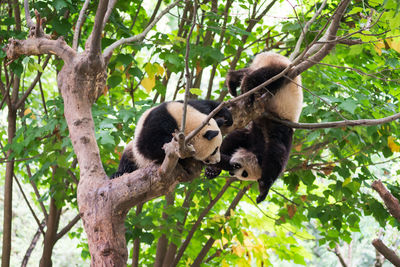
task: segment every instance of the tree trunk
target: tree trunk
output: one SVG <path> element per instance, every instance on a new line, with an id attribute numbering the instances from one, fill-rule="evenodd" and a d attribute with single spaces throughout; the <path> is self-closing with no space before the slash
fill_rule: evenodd
<path id="1" fill-rule="evenodd" d="M 79 162 L 81 179 L 78 188 L 77 197 L 80 213 L 88 239 L 88 243 L 91 256 L 91 266 L 126 266 L 127 252 L 125 238 L 125 229 L 124 224 L 126 212 L 112 213 L 115 209 L 111 200 L 111 183 L 104 171 L 94 133 L 94 124 L 91 112 L 91 106 L 105 86 L 106 75 L 104 62 L 97 62 L 97 64 L 90 64 L 90 58 L 85 54 L 77 56 L 72 65 L 65 65 L 58 76 L 58 84 L 64 100 L 64 113 L 69 129 L 70 137 Z M 91 60 L 100 60 L 103 58 L 99 57 Z M 92 68 L 88 66 L 97 65 Z"/>
<path id="2" fill-rule="evenodd" d="M 40 261 L 40 267 L 48 267 L 52 266 L 51 255 L 52 257 L 53 248 L 56 241 L 57 229 L 58 229 L 60 214 L 61 214 L 61 210 L 56 207 L 54 198 L 51 198 L 50 203 L 50 211 L 49 216 L 47 222 L 47 228 L 44 239 L 44 245 L 43 250 L 42 257 Z"/>
<path id="3" fill-rule="evenodd" d="M 3 229 L 2 257 L 2 267 L 6 267 L 10 266 L 11 241 L 12 229 L 12 186 L 14 171 L 14 160 L 9 160 L 12 152 L 10 148 L 7 152 L 7 159 L 5 176 L 4 193 L 4 206 Z M 8 143 L 11 144 L 16 132 L 16 124 L 17 112 L 12 107 L 8 107 Z"/>

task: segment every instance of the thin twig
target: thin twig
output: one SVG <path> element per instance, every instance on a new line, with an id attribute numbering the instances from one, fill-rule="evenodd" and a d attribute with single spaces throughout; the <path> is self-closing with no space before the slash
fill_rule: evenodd
<path id="1" fill-rule="evenodd" d="M 321 13 L 325 6 L 327 2 L 327 0 L 324 0 L 320 7 L 310 20 L 308 21 L 302 30 L 302 32 L 297 42 L 294 50 L 290 56 L 289 57 L 290 60 L 292 61 L 298 54 L 300 50 L 301 45 L 311 25 Z"/>
<path id="2" fill-rule="evenodd" d="M 39 71 L 38 72 L 35 78 L 32 82 L 30 86 L 26 91 L 23 96 L 19 99 L 15 106 L 16 108 L 20 108 L 25 102 L 26 99 L 32 91 L 36 85 L 40 78 L 43 73 Z M 44 71 L 51 57 L 51 55 L 47 55 L 44 61 L 42 66 L 42 70 Z"/>
<path id="3" fill-rule="evenodd" d="M 229 187 L 236 179 L 235 178 L 232 178 L 228 179 L 223 187 L 217 195 L 200 214 L 187 235 L 185 240 L 182 244 L 178 251 L 174 260 L 171 266 L 177 266 L 184 252 L 188 246 L 195 232 L 201 224 L 201 223 L 203 219 L 208 213 L 211 209 L 223 195 Z"/>
<path id="4" fill-rule="evenodd" d="M 269 113 L 265 112 L 263 115 L 277 122 L 279 122 L 289 127 L 299 129 L 311 129 L 334 128 L 348 127 L 359 126 L 373 126 L 391 122 L 400 119 L 400 112 L 390 116 L 378 119 L 366 119 L 354 120 L 338 121 L 332 122 L 310 123 L 297 123 L 284 120 L 278 118 Z"/>
<path id="5" fill-rule="evenodd" d="M 21 265 L 21 267 L 26 267 L 28 263 L 29 259 L 34 248 L 35 248 L 38 241 L 40 237 L 41 231 L 42 231 L 40 226 L 34 235 L 30 244 L 26 252 L 22 262 Z M 44 219 L 41 224 L 42 227 L 44 227 L 46 226 L 46 222 Z"/>
<path id="6" fill-rule="evenodd" d="M 110 0 L 108 4 L 107 10 L 105 14 L 102 27 L 102 31 L 104 30 L 105 26 L 108 21 L 113 9 L 115 4 L 116 4 L 117 0 Z"/>
<path id="7" fill-rule="evenodd" d="M 215 241 L 214 237 L 210 237 L 197 256 L 192 265 L 192 267 L 196 267 L 200 265 Z M 230 216 L 232 210 L 234 210 L 239 202 L 245 194 L 247 190 L 251 187 L 251 183 L 241 189 L 231 203 L 224 215 L 226 217 Z M 223 227 L 223 225 L 221 225 L 218 230 L 219 233 Z"/>
<path id="8" fill-rule="evenodd" d="M 75 28 L 73 39 L 73 43 L 72 48 L 75 50 L 77 50 L 78 46 L 78 42 L 81 30 L 81 28 L 85 19 L 85 13 L 89 5 L 90 1 L 91 0 L 85 0 L 85 1 L 80 11 L 80 12 Z"/>
<path id="9" fill-rule="evenodd" d="M 184 98 L 183 114 L 182 117 L 181 132 L 184 133 L 186 124 L 187 106 L 188 98 L 191 86 L 192 80 L 192 73 L 190 73 L 189 66 L 189 61 L 190 43 L 190 39 L 196 24 L 197 3 L 197 2 L 198 1 L 194 0 L 193 11 L 193 20 L 192 25 L 188 34 L 186 42 L 185 63 L 185 72 L 186 84 Z"/>
<path id="10" fill-rule="evenodd" d="M 32 207 L 29 202 L 29 201 L 26 196 L 19 181 L 15 175 L 13 175 L 14 178 L 21 193 L 27 205 L 33 216 L 41 231 L 43 236 L 45 236 L 45 233 L 42 226 L 41 227 L 41 223 L 38 218 Z"/>
<path id="11" fill-rule="evenodd" d="M 109 1 L 107 0 L 100 0 L 97 8 L 93 29 L 89 38 L 89 58 L 93 58 L 98 57 L 99 54 L 101 54 L 101 42 L 103 26 L 103 21 L 105 13 L 106 13 Z"/>
<path id="12" fill-rule="evenodd" d="M 41 197 L 39 191 L 35 182 L 32 178 L 32 175 L 31 170 L 29 164 L 26 164 L 27 174 L 28 174 L 30 183 L 33 189 L 40 207 L 45 218 L 46 224 L 48 219 L 48 214 L 46 209 L 43 203 L 43 201 L 41 201 Z"/>
<path id="13" fill-rule="evenodd" d="M 57 234 L 55 238 L 56 241 L 60 239 L 67 233 L 71 230 L 71 229 L 80 219 L 81 218 L 79 214 L 78 214 L 59 232 Z"/>
<path id="14" fill-rule="evenodd" d="M 29 5 L 28 0 L 24 0 L 24 7 L 26 20 L 28 28 L 30 28 L 34 26 L 35 26 L 35 25 L 32 20 L 29 12 Z"/>
<path id="15" fill-rule="evenodd" d="M 139 34 L 128 38 L 123 38 L 115 42 L 109 46 L 104 50 L 103 55 L 106 61 L 110 59 L 113 52 L 116 48 L 124 44 L 134 42 L 139 42 L 143 40 L 146 36 L 148 33 L 161 18 L 170 10 L 175 7 L 177 4 L 183 0 L 177 0 L 171 4 L 164 9 L 146 28 L 146 29 Z"/>

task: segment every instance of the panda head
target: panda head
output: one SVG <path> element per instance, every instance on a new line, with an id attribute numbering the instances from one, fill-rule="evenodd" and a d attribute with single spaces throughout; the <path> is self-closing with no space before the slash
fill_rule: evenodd
<path id="1" fill-rule="evenodd" d="M 202 161 L 207 164 L 215 164 L 219 162 L 221 157 L 220 153 L 220 149 L 222 141 L 222 136 L 219 128 L 215 120 L 211 119 L 207 125 L 192 139 L 190 143 L 192 144 L 196 152 L 195 153 L 194 158 L 198 160 Z"/>
<path id="2" fill-rule="evenodd" d="M 230 162 L 235 168 L 232 172 L 231 170 L 229 174 L 238 179 L 243 180 L 247 180 L 256 181 L 261 178 L 262 171 L 259 163 L 257 158 L 255 154 L 243 148 L 238 148 L 232 156 Z"/>

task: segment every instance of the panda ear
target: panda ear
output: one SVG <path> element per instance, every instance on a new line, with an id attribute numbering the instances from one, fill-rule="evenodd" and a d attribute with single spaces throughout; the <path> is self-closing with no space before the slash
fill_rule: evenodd
<path id="1" fill-rule="evenodd" d="M 219 131 L 213 130 L 209 130 L 202 136 L 208 139 L 206 140 L 211 140 L 219 134 Z"/>
<path id="2" fill-rule="evenodd" d="M 236 88 L 241 85 L 241 81 L 244 75 L 250 71 L 249 68 L 243 68 L 245 69 L 236 70 L 232 70 L 228 72 L 226 80 L 226 84 L 228 88 L 228 89 L 232 96 L 237 96 L 237 93 Z"/>

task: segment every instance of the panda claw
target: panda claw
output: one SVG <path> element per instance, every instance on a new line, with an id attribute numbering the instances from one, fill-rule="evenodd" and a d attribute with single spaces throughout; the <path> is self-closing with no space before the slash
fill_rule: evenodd
<path id="1" fill-rule="evenodd" d="M 233 168 L 236 169 L 240 169 L 242 167 L 241 164 L 237 163 L 233 163 Z"/>
<path id="2" fill-rule="evenodd" d="M 211 167 L 207 167 L 205 170 L 205 174 L 206 178 L 211 179 L 216 178 L 221 172 L 221 170 L 214 168 Z"/>

